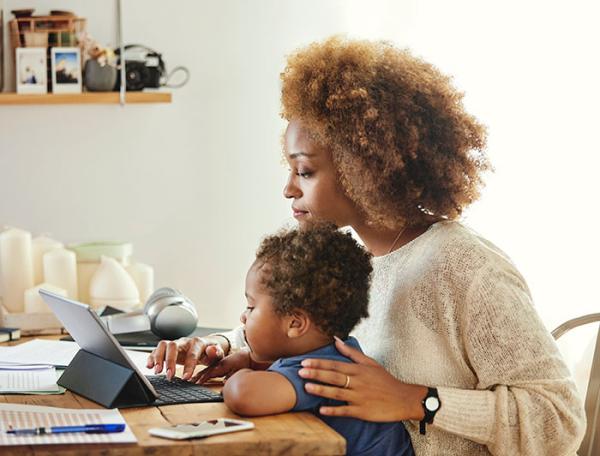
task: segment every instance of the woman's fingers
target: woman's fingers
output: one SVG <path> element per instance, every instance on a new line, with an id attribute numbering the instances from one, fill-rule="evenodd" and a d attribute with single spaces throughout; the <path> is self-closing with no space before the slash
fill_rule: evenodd
<path id="1" fill-rule="evenodd" d="M 224 358 L 225 356 L 223 349 L 220 345 L 208 345 L 204 352 L 204 357 L 203 361 L 208 365 L 212 365 Z"/>
<path id="2" fill-rule="evenodd" d="M 353 374 L 357 372 L 357 365 L 352 363 L 336 361 L 329 360 L 325 359 L 321 359 L 307 358 L 301 363 L 304 368 L 309 368 L 312 370 L 316 369 L 334 371 L 344 374 Z"/>
<path id="3" fill-rule="evenodd" d="M 196 366 L 199 358 L 202 354 L 206 348 L 206 344 L 204 340 L 198 339 L 193 341 L 185 356 L 182 378 L 184 380 L 186 380 L 192 376 Z"/>
<path id="4" fill-rule="evenodd" d="M 147 365 L 148 369 L 154 367 L 154 372 L 159 373 L 162 369 L 162 365 L 164 360 L 164 356 L 166 347 L 166 341 L 160 341 L 157 346 L 148 357 Z"/>
<path id="5" fill-rule="evenodd" d="M 198 337 L 191 340 L 191 343 L 188 344 L 189 348 L 188 348 L 183 362 L 184 366 L 182 378 L 186 380 L 192 377 L 195 368 L 198 364 L 202 364 L 206 366 L 211 366 L 218 362 L 224 358 L 224 352 L 221 346 L 210 342 L 203 338 Z"/>
<path id="6" fill-rule="evenodd" d="M 174 376 L 177 362 L 183 364 L 183 371 L 182 378 L 185 379 L 191 378 L 197 364 L 201 362 L 207 365 L 211 365 L 221 360 L 224 356 L 223 349 L 217 345 L 209 345 L 206 339 L 199 337 L 194 338 L 181 338 L 175 341 L 170 341 L 162 340 L 158 343 L 157 347 L 149 356 L 147 362 L 147 368 L 153 368 L 156 374 L 163 372 L 163 364 L 166 371 L 167 376 L 169 379 Z"/>
<path id="7" fill-rule="evenodd" d="M 349 389 L 328 386 L 312 383 L 307 383 L 305 386 L 305 390 L 309 393 L 322 397 L 336 400 L 340 401 L 351 402 L 356 396 L 356 391 Z"/>
<path id="8" fill-rule="evenodd" d="M 166 357 L 167 355 L 167 348 L 171 344 L 175 344 L 177 348 L 176 352 L 178 357 L 180 352 L 185 352 L 190 341 L 190 338 L 181 338 L 174 342 L 166 340 L 161 340 L 151 354 L 148 356 L 147 367 L 150 368 L 154 367 L 154 370 L 157 374 L 163 371 L 163 366 L 167 361 Z M 172 368 L 174 372 L 175 364 L 173 364 Z M 175 363 L 179 360 L 176 358 Z"/>
<path id="9" fill-rule="evenodd" d="M 360 408 L 352 405 L 345 406 L 327 406 L 320 407 L 319 411 L 321 415 L 329 416 L 352 417 L 359 418 Z"/>
<path id="10" fill-rule="evenodd" d="M 341 387 L 345 387 L 348 378 L 352 378 L 346 374 L 339 373 L 339 372 L 315 369 L 303 368 L 298 372 L 301 377 L 308 379 L 314 380 L 331 385 Z"/>
<path id="11" fill-rule="evenodd" d="M 166 344 L 166 352 L 165 356 L 166 376 L 169 381 L 174 375 L 175 371 L 178 352 L 177 343 L 173 341 L 168 341 Z"/>
<path id="12" fill-rule="evenodd" d="M 349 358 L 353 361 L 358 364 L 375 365 L 379 365 L 376 361 L 369 357 L 363 354 L 361 351 L 346 344 L 339 338 L 336 336 L 333 337 L 336 339 L 335 345 L 339 352 L 343 355 Z"/>

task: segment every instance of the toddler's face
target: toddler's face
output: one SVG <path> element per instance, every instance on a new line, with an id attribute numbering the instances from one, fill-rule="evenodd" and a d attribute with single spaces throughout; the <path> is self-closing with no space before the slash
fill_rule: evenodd
<path id="1" fill-rule="evenodd" d="M 287 338 L 283 320 L 273 309 L 273 300 L 268 291 L 261 282 L 262 277 L 261 266 L 254 263 L 247 274 L 245 295 L 247 300 L 247 307 L 241 315 L 240 319 L 244 326 L 246 340 L 256 361 L 274 361 L 283 356 Z"/>

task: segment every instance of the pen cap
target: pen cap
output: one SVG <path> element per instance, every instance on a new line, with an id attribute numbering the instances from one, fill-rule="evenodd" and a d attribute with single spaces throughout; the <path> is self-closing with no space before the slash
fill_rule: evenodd
<path id="1" fill-rule="evenodd" d="M 106 433 L 121 432 L 125 430 L 125 424 L 121 423 L 115 424 L 106 424 L 92 425 L 86 426 L 86 433 Z"/>

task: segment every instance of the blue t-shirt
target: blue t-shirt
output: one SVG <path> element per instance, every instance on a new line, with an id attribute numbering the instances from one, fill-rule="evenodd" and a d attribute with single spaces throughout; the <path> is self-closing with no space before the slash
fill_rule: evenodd
<path id="1" fill-rule="evenodd" d="M 298 375 L 298 371 L 302 368 L 301 361 L 308 358 L 318 358 L 346 362 L 353 362 L 339 353 L 334 344 L 332 344 L 302 355 L 286 358 L 282 358 L 273 363 L 268 370 L 280 373 L 292 383 L 296 393 L 296 403 L 292 411 L 309 411 L 317 416 L 347 440 L 347 455 L 376 456 L 413 456 L 414 454 L 409 434 L 401 422 L 383 423 L 370 422 L 348 417 L 333 417 L 320 415 L 319 408 L 325 406 L 345 405 L 345 402 L 319 397 L 306 392 L 304 386 L 307 381 Z M 347 345 L 362 351 L 358 342 L 353 336 L 344 341 Z"/>

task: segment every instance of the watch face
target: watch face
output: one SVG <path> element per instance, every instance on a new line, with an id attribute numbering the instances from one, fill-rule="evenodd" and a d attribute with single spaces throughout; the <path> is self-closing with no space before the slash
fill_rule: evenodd
<path id="1" fill-rule="evenodd" d="M 434 411 L 438 410 L 438 409 L 440 405 L 439 399 L 435 397 L 427 397 L 425 401 L 425 406 L 428 410 L 433 412 Z"/>

